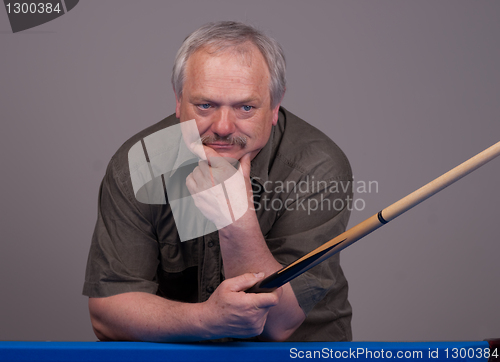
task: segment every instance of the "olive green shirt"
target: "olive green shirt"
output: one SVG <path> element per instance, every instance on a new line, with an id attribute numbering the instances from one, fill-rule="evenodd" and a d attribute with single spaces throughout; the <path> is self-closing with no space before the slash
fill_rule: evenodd
<path id="1" fill-rule="evenodd" d="M 126 141 L 111 159 L 99 191 L 98 216 L 88 258 L 83 294 L 92 297 L 104 297 L 129 292 L 144 292 L 156 294 L 172 300 L 195 303 L 206 301 L 224 278 L 218 232 L 182 242 L 180 241 L 169 204 L 159 205 L 143 204 L 136 200 L 131 181 L 128 160 L 128 152 L 132 146 L 147 136 L 179 122 L 174 114 L 157 123 Z M 352 200 L 352 172 L 347 158 L 337 145 L 321 132 L 281 107 L 277 125 L 273 127 L 270 138 L 265 146 L 251 162 L 251 182 L 254 194 L 254 205 L 263 235 L 271 252 L 278 262 L 285 266 L 343 232 L 346 228 L 350 213 L 349 200 Z M 288 340 L 293 341 L 336 341 L 351 340 L 351 307 L 347 299 L 348 286 L 339 263 L 339 253 L 290 282 L 299 304 L 307 316 L 304 322 Z"/>

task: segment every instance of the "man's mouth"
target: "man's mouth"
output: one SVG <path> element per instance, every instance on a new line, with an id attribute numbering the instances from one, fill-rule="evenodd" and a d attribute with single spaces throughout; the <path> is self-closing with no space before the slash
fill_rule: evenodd
<path id="1" fill-rule="evenodd" d="M 228 143 L 221 143 L 215 142 L 217 143 L 209 143 L 204 145 L 214 148 L 230 148 L 234 146 L 234 144 Z"/>

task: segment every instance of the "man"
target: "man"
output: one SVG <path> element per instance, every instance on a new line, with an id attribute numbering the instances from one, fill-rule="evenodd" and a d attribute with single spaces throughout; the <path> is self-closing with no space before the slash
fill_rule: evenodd
<path id="1" fill-rule="evenodd" d="M 256 337 L 260 340 L 351 340 L 351 310 L 347 298 L 347 283 L 340 267 L 337 255 L 271 293 L 254 294 L 243 292 L 259 281 L 344 231 L 349 217 L 348 201 L 350 197 L 352 176 L 349 164 L 341 150 L 324 135 L 280 106 L 285 90 L 285 63 L 282 51 L 278 44 L 253 28 L 240 23 L 220 22 L 203 26 L 186 39 L 178 53 L 173 71 L 172 81 L 176 98 L 176 113 L 128 140 L 112 158 L 100 189 L 99 213 L 88 261 L 84 292 L 88 296 L 92 325 L 98 338 L 105 340 L 189 341 Z M 138 201 L 132 186 L 127 154 L 133 145 L 144 145 L 147 137 L 180 121 L 182 125 L 194 119 L 203 144 L 204 156 L 192 149 L 202 159 L 184 181 L 191 195 L 199 195 L 213 183 L 216 176 L 232 167 L 224 158 L 238 160 L 244 182 L 241 193 L 251 206 L 237 219 L 212 233 L 181 242 L 167 195 L 165 205 L 148 205 Z M 211 203 L 197 200 L 196 204 L 207 218 L 215 222 Z"/>

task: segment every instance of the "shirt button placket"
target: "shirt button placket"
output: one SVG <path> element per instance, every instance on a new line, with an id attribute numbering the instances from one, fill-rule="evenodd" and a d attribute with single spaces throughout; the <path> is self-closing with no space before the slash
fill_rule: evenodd
<path id="1" fill-rule="evenodd" d="M 206 245 L 204 258 L 203 277 L 202 283 L 202 288 L 204 287 L 205 295 L 206 293 L 204 300 L 208 299 L 220 282 L 220 254 L 219 256 L 220 250 L 217 240 L 218 238 L 218 234 L 210 235 L 205 238 Z"/>

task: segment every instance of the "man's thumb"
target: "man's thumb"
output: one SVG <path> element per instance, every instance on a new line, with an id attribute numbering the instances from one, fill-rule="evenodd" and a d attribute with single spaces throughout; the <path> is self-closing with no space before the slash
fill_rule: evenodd
<path id="1" fill-rule="evenodd" d="M 231 287 L 231 290 L 235 292 L 244 291 L 248 289 L 264 278 L 264 274 L 265 273 L 262 272 L 258 273 L 246 273 L 236 277 L 232 278 L 233 283 Z"/>
<path id="2" fill-rule="evenodd" d="M 248 153 L 244 154 L 239 161 L 240 163 L 241 170 L 245 178 L 247 179 L 250 177 L 251 161 L 250 154 Z"/>

